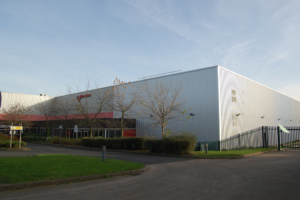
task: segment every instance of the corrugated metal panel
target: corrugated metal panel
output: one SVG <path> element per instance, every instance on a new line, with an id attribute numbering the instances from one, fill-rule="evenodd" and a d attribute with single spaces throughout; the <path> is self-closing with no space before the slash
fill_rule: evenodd
<path id="1" fill-rule="evenodd" d="M 49 102 L 53 100 L 53 97 L 44 96 L 34 95 L 23 94 L 13 93 L 2 92 L 2 108 L 8 108 L 8 107 L 17 103 L 20 103 L 24 105 L 25 107 L 33 109 L 32 110 L 34 115 L 39 115 L 40 113 L 34 108 L 35 106 L 36 105 L 40 103 L 51 103 Z M 0 113 L 2 113 L 1 111 L 0 109 Z"/>
<path id="2" fill-rule="evenodd" d="M 161 82 L 169 83 L 181 82 L 182 86 L 181 98 L 184 100 L 185 109 L 191 109 L 190 113 L 196 114 L 189 119 L 183 120 L 166 126 L 171 130 L 187 130 L 196 133 L 198 141 L 215 141 L 219 139 L 219 123 L 218 90 L 218 69 L 217 67 L 202 69 L 163 77 L 159 77 L 154 79 L 140 81 L 134 84 L 138 86 L 146 82 L 154 84 L 156 81 Z M 160 127 L 153 127 L 151 121 L 142 117 L 137 116 L 137 136 L 154 135 L 161 135 L 161 131 Z"/>
<path id="3" fill-rule="evenodd" d="M 221 123 L 221 140 L 243 132 L 262 126 L 276 126 L 280 123 L 285 126 L 299 126 L 300 116 L 300 102 L 269 88 L 244 77 L 229 71 L 223 68 L 219 67 L 219 79 Z M 242 113 L 237 118 L 237 126 L 233 126 L 233 116 L 239 113 Z M 236 90 L 236 103 L 232 102 L 232 90 Z"/>

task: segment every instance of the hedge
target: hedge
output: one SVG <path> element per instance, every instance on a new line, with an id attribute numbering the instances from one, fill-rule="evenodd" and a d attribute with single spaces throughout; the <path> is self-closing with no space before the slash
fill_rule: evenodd
<path id="1" fill-rule="evenodd" d="M 147 139 L 144 141 L 144 145 L 145 149 L 149 150 L 152 153 L 160 153 L 164 152 L 163 141 L 162 139 Z"/>
<path id="2" fill-rule="evenodd" d="M 143 150 L 144 144 L 144 138 L 140 137 L 132 137 L 112 138 L 101 138 L 97 137 L 99 138 L 83 138 L 81 143 L 83 146 L 97 148 L 102 148 L 102 146 L 106 146 L 106 148 L 111 149 L 131 150 Z"/>
<path id="3" fill-rule="evenodd" d="M 181 139 L 165 139 L 163 140 L 164 148 L 164 153 L 169 154 L 185 154 L 189 153 L 190 149 L 189 151 L 190 142 L 189 140 Z"/>
<path id="4" fill-rule="evenodd" d="M 177 133 L 165 135 L 161 139 L 153 138 L 146 138 L 144 143 L 145 145 L 145 149 L 146 149 L 153 153 L 177 154 L 187 154 L 195 149 L 197 138 L 195 134 L 190 132 L 177 132 Z"/>
<path id="5" fill-rule="evenodd" d="M 191 141 L 186 139 L 146 139 L 144 145 L 145 143 L 145 149 L 149 150 L 152 153 L 156 153 L 175 154 L 186 154 L 190 152 L 192 150 L 189 148 L 191 145 Z"/>
<path id="6" fill-rule="evenodd" d="M 3 148 L 9 148 L 10 146 L 10 140 L 6 140 L 4 141 L 0 141 L 0 147 Z M 20 146 L 19 145 L 19 141 L 12 141 L 12 148 Z M 25 142 L 21 141 L 21 146 L 25 146 L 28 144 Z"/>
<path id="7" fill-rule="evenodd" d="M 86 137 L 82 139 L 81 143 L 83 146 L 95 148 L 102 148 L 102 146 L 106 146 L 107 149 L 135 150 L 141 150 L 146 149 L 153 153 L 179 154 L 186 154 L 195 149 L 197 139 L 196 135 L 190 132 L 177 132 L 177 133 L 165 135 L 160 139 L 155 138 L 135 137 L 110 138 L 94 137 L 96 138 L 88 138 Z"/>
<path id="8" fill-rule="evenodd" d="M 9 135 L 5 135 L 7 134 L 0 133 L 0 141 L 10 140 L 11 136 Z M 15 137 L 14 135 L 13 140 L 18 141 L 18 139 L 16 135 Z"/>
<path id="9" fill-rule="evenodd" d="M 35 141 L 46 141 L 46 137 L 43 135 L 44 136 L 40 135 L 35 135 L 37 136 L 22 136 L 22 141 L 30 142 Z"/>
<path id="10" fill-rule="evenodd" d="M 77 139 L 77 143 L 76 144 L 76 139 L 68 138 L 61 138 L 61 144 L 68 145 L 81 145 L 81 139 Z M 51 144 L 60 144 L 60 137 L 55 137 L 47 139 L 49 140 Z"/>

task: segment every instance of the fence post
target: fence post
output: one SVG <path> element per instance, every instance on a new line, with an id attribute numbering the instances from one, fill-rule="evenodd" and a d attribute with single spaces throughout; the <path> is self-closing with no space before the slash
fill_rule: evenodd
<path id="1" fill-rule="evenodd" d="M 278 151 L 280 151 L 280 129 L 278 125 L 277 129 L 278 137 Z"/>
<path id="2" fill-rule="evenodd" d="M 264 126 L 262 126 L 262 145 L 264 149 L 265 147 L 265 137 Z"/>
<path id="3" fill-rule="evenodd" d="M 241 134 L 238 134 L 238 141 L 239 149 L 241 149 Z"/>
<path id="4" fill-rule="evenodd" d="M 268 134 L 269 130 L 268 132 L 269 128 L 270 127 L 265 127 L 265 144 L 266 148 L 269 148 L 269 132 Z"/>

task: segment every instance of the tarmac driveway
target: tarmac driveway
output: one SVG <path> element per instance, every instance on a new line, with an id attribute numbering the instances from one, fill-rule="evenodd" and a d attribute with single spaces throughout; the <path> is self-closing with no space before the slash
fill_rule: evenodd
<path id="1" fill-rule="evenodd" d="M 286 152 L 274 152 L 248 158 L 227 160 L 227 159 L 214 160 L 200 159 L 191 159 L 172 157 L 152 156 L 135 154 L 108 152 L 106 157 L 142 163 L 146 164 L 150 170 L 140 175 L 119 177 L 60 185 L 48 186 L 26 189 L 2 192 L 0 194 L 0 199 L 75 199 L 156 199 L 260 199 L 300 199 L 300 175 L 299 171 L 300 165 L 300 151 L 288 151 Z M 14 152 L 0 151 L 0 156 L 30 156 L 45 153 L 57 154 L 61 153 L 66 154 L 92 156 L 101 156 L 101 151 L 74 149 L 62 147 L 55 147 L 46 145 L 28 144 L 32 151 L 26 152 Z"/>

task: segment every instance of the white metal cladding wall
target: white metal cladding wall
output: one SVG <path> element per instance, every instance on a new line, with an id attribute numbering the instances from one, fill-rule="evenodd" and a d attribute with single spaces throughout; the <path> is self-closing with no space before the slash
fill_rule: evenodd
<path id="1" fill-rule="evenodd" d="M 133 82 L 131 84 L 137 88 L 147 82 L 151 84 L 157 81 L 168 82 L 181 82 L 183 90 L 182 89 L 181 95 L 185 103 L 185 108 L 192 110 L 187 112 L 196 114 L 189 119 L 183 120 L 177 123 L 171 124 L 166 127 L 171 130 L 186 130 L 191 131 L 197 134 L 198 141 L 214 141 L 219 140 L 219 118 L 218 95 L 218 75 L 217 66 L 208 68 L 202 69 L 156 78 Z M 160 127 L 153 127 L 152 122 L 144 117 L 138 115 L 130 117 L 136 119 L 136 130 L 137 136 L 161 135 Z M 92 97 L 94 93 L 99 90 L 92 90 L 58 97 L 54 101 L 65 101 L 69 98 L 77 101 L 77 95 L 93 94 L 91 98 L 84 98 L 80 101 L 86 101 L 87 104 L 92 105 L 96 102 Z M 112 87 L 101 88 L 102 93 L 108 90 L 112 90 Z M 119 117 L 118 113 L 114 112 L 114 119 Z M 138 113 L 140 108 L 138 106 L 135 111 Z M 108 109 L 104 111 L 112 111 Z"/>
<path id="2" fill-rule="evenodd" d="M 218 95 L 218 67 L 213 67 L 186 72 L 162 77 L 135 82 L 132 84 L 139 86 L 146 82 L 153 83 L 157 81 L 168 82 L 182 82 L 182 91 L 180 96 L 184 99 L 186 109 L 192 109 L 187 113 L 194 113 L 195 115 L 184 121 L 182 120 L 177 123 L 169 124 L 166 128 L 173 130 L 186 130 L 191 131 L 197 134 L 198 141 L 214 141 L 219 140 L 219 118 Z M 137 129 L 137 136 L 154 135 L 161 135 L 161 131 L 160 127 L 155 127 L 151 126 L 152 122 L 147 119 L 138 116 L 136 117 Z"/>
<path id="3" fill-rule="evenodd" d="M 294 99 L 273 90 L 269 88 L 244 77 L 229 71 L 223 68 L 219 67 L 219 79 L 221 122 L 221 140 L 243 132 L 262 126 L 278 126 L 279 123 L 285 126 L 299 126 L 300 116 L 300 102 Z M 237 125 L 233 127 L 233 116 L 239 113 L 242 113 L 237 117 Z M 232 102 L 232 90 L 236 90 L 236 103 Z"/>
<path id="4" fill-rule="evenodd" d="M 8 107 L 17 103 L 20 103 L 24 105 L 25 107 L 30 108 L 33 110 L 33 114 L 39 115 L 39 113 L 35 108 L 34 110 L 34 105 L 39 104 L 39 103 L 49 101 L 53 99 L 53 97 L 44 96 L 34 95 L 23 94 L 13 93 L 2 92 L 2 103 L 0 111 L 1 114 L 2 112 L 1 110 L 4 108 L 8 108 Z"/>

